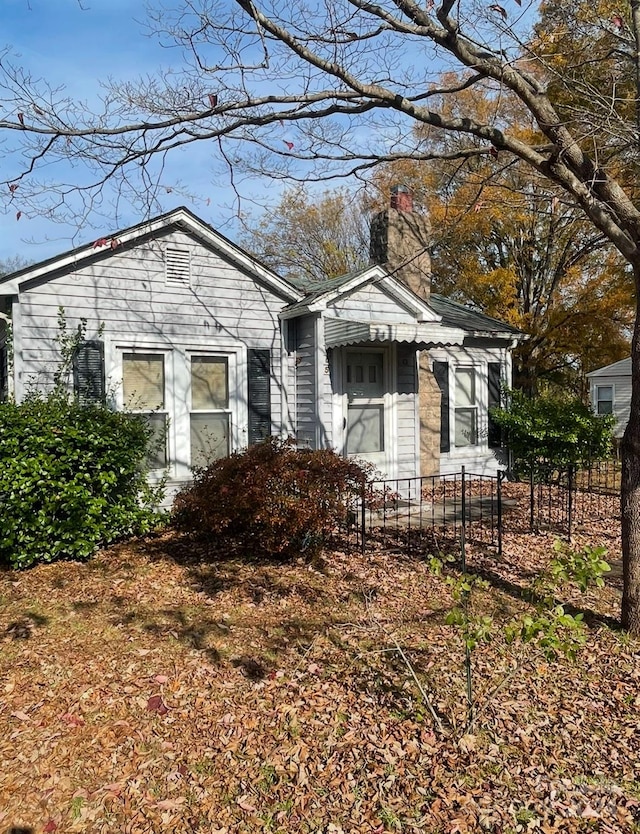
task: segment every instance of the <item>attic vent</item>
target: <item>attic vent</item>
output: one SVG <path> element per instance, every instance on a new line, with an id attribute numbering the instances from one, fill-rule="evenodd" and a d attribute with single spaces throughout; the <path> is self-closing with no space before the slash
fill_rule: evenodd
<path id="1" fill-rule="evenodd" d="M 165 252 L 166 280 L 167 285 L 182 286 L 189 286 L 191 275 L 191 251 L 187 248 L 167 247 Z"/>

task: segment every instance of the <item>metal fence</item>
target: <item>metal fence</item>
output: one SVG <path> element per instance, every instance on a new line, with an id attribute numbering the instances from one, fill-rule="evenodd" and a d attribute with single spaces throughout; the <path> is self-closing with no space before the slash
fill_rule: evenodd
<path id="1" fill-rule="evenodd" d="M 464 535 L 468 541 L 481 542 L 502 551 L 503 507 L 502 485 L 505 475 L 501 472 L 494 476 L 465 472 L 464 467 L 459 473 L 407 479 L 392 479 L 374 482 L 368 486 L 361 500 L 359 523 L 359 542 L 363 550 L 377 543 L 399 546 L 409 551 L 422 547 L 427 536 L 432 542 L 434 536 L 457 539 Z"/>
<path id="2" fill-rule="evenodd" d="M 620 526 L 620 494 L 621 466 L 619 460 L 594 461 L 587 466 L 581 467 L 570 466 L 562 469 L 554 469 L 550 467 L 539 467 L 529 473 L 529 526 L 532 531 L 548 528 L 563 532 L 569 540 L 576 528 L 589 522 L 608 521 L 615 528 Z"/>
<path id="3" fill-rule="evenodd" d="M 493 547 L 501 554 L 504 532 L 535 532 L 550 529 L 569 539 L 581 525 L 599 520 L 607 523 L 614 534 L 619 529 L 620 517 L 619 503 L 620 467 L 617 461 L 599 461 L 583 468 L 554 469 L 538 467 L 530 473 L 528 479 L 514 483 L 507 480 L 504 471 L 493 475 L 480 474 L 462 469 L 456 474 L 379 481 L 369 484 L 363 492 L 359 505 L 352 514 L 357 542 L 364 552 L 368 547 L 383 546 L 400 548 L 409 552 L 423 550 L 434 545 L 434 540 L 465 540 Z"/>

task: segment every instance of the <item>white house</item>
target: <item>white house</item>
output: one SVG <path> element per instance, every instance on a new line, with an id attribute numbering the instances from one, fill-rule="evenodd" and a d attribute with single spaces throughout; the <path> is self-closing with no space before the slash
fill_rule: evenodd
<path id="1" fill-rule="evenodd" d="M 586 374 L 590 387 L 590 400 L 594 411 L 598 414 L 615 414 L 616 421 L 613 432 L 616 438 L 621 438 L 629 420 L 631 400 L 631 356 Z"/>
<path id="2" fill-rule="evenodd" d="M 500 437 L 490 422 L 487 409 L 499 401 L 501 382 L 511 380 L 511 352 L 521 334 L 509 326 L 430 293 L 424 250 L 410 257 L 408 279 L 386 248 L 399 235 L 400 256 L 413 239 L 408 229 L 415 219 L 407 204 L 397 203 L 375 220 L 384 262 L 314 287 L 297 286 L 284 280 L 183 207 L 0 279 L 0 389 L 19 400 L 31 389 L 49 389 L 60 360 L 58 311 L 63 310 L 69 332 L 85 320 L 85 339 L 74 352 L 73 385 L 79 397 L 105 399 L 113 406 L 145 413 L 166 439 L 153 459 L 154 472 L 167 474 L 170 494 L 190 479 L 192 467 L 247 446 L 268 435 L 291 436 L 313 448 L 327 447 L 372 461 L 386 477 L 395 478 L 458 471 L 462 465 L 476 473 L 494 473 Z M 408 288 L 411 281 L 421 281 L 422 297 Z"/>

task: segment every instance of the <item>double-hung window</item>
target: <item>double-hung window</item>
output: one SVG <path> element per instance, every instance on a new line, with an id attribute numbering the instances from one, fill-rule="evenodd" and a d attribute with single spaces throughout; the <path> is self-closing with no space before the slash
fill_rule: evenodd
<path id="1" fill-rule="evenodd" d="M 167 442 L 168 414 L 166 398 L 166 382 L 165 355 L 161 353 L 152 353 L 124 352 L 122 356 L 123 388 L 124 406 L 132 412 L 144 414 L 152 432 L 147 462 L 150 470 L 164 469 L 167 464 Z"/>
<path id="2" fill-rule="evenodd" d="M 473 446 L 477 444 L 477 409 L 475 372 L 473 368 L 456 368 L 455 373 L 455 447 Z"/>
<path id="3" fill-rule="evenodd" d="M 230 440 L 231 418 L 229 395 L 229 362 L 227 357 L 223 356 L 193 354 L 190 358 L 191 398 L 190 425 L 190 461 L 192 467 L 204 467 L 214 460 L 227 456 L 230 452 Z"/>
<path id="4" fill-rule="evenodd" d="M 596 410 L 598 415 L 613 414 L 613 386 L 607 385 L 600 385 L 596 387 Z"/>

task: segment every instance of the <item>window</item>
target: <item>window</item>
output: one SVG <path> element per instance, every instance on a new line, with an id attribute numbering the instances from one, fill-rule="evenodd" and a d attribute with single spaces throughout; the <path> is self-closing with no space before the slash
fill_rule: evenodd
<path id="1" fill-rule="evenodd" d="M 613 414 L 613 386 L 608 385 L 606 386 L 596 386 L 596 410 L 598 415 Z"/>
<path id="2" fill-rule="evenodd" d="M 475 375 L 473 368 L 457 368 L 455 372 L 455 447 L 475 446 L 477 442 L 477 413 Z"/>
<path id="3" fill-rule="evenodd" d="M 227 456 L 230 452 L 229 434 L 230 428 L 228 361 L 226 357 L 191 355 L 191 366 L 190 460 L 192 467 L 204 467 L 214 460 Z"/>
<path id="4" fill-rule="evenodd" d="M 147 463 L 151 470 L 165 468 L 167 464 L 167 441 L 168 415 L 166 407 L 165 382 L 165 354 L 141 353 L 124 353 L 122 357 L 123 365 L 123 384 L 124 406 L 134 412 L 144 414 L 152 430 L 152 435 Z"/>

